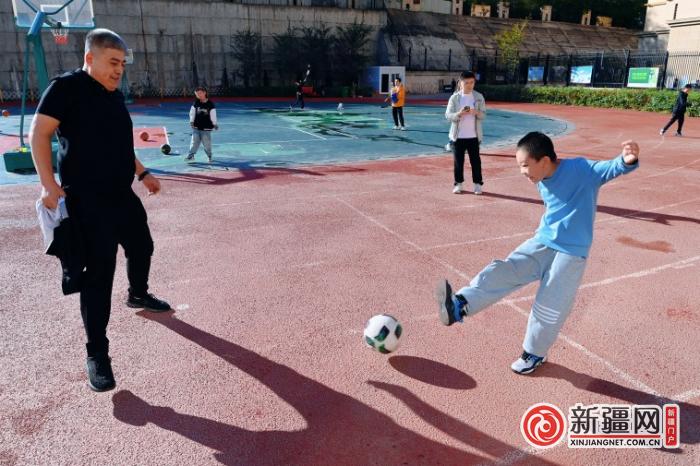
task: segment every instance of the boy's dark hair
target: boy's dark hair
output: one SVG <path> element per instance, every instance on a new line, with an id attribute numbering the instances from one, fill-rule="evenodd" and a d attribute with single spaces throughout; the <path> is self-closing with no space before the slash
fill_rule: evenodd
<path id="1" fill-rule="evenodd" d="M 399 80 L 397 81 L 402 82 L 401 78 L 397 76 L 396 78 L 395 76 L 395 80 Z"/>
<path id="2" fill-rule="evenodd" d="M 471 71 L 462 71 L 460 75 L 460 79 L 475 79 L 476 81 L 476 77 L 475 74 Z"/>
<path id="3" fill-rule="evenodd" d="M 545 156 L 550 158 L 552 162 L 557 161 L 557 156 L 554 149 L 552 140 L 546 135 L 540 132 L 530 132 L 518 141 L 517 146 L 518 149 L 522 149 L 527 152 L 529 157 L 539 162 Z"/>
<path id="4" fill-rule="evenodd" d="M 195 88 L 195 92 L 200 91 L 206 92 L 205 93 L 205 97 L 209 98 L 208 97 L 208 91 L 206 87 L 202 86 L 198 86 Z"/>
<path id="5" fill-rule="evenodd" d="M 682 88 L 687 89 L 692 89 L 692 85 L 691 84 L 687 84 Z"/>
<path id="6" fill-rule="evenodd" d="M 86 54 L 89 51 L 95 51 L 95 49 L 101 49 L 108 48 L 121 50 L 126 54 L 128 50 L 125 41 L 116 33 L 108 29 L 102 28 L 98 28 L 90 31 L 86 37 L 84 50 Z"/>

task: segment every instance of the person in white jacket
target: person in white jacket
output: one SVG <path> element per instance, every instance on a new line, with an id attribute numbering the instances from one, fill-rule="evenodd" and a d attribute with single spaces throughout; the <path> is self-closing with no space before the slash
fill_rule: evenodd
<path id="1" fill-rule="evenodd" d="M 189 119 L 192 130 L 192 135 L 190 148 L 185 160 L 192 161 L 201 143 L 203 147 L 210 163 L 213 157 L 211 142 L 211 131 L 218 128 L 216 110 L 214 103 L 208 97 L 208 93 L 206 88 L 200 86 L 195 89 L 195 94 L 196 98 L 189 112 Z"/>
<path id="2" fill-rule="evenodd" d="M 462 192 L 462 185 L 464 181 L 464 170 L 465 152 L 468 153 L 472 171 L 473 191 L 477 195 L 482 193 L 483 181 L 481 168 L 480 149 L 480 144 L 483 138 L 482 121 L 486 115 L 486 107 L 483 95 L 474 90 L 476 78 L 473 72 L 467 71 L 461 73 L 457 90 L 450 98 L 446 109 L 445 116 L 451 123 L 449 138 L 453 143 L 454 171 L 454 182 L 453 193 L 458 194 Z"/>

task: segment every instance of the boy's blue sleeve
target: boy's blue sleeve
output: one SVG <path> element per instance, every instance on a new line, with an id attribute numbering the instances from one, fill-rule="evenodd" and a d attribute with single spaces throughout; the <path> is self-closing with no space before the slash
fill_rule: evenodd
<path id="1" fill-rule="evenodd" d="M 627 165 L 624 161 L 622 155 L 621 155 L 613 159 L 605 161 L 596 161 L 586 160 L 591 168 L 595 178 L 599 181 L 600 185 L 604 184 L 609 181 L 621 175 L 629 173 L 635 170 L 639 165 L 639 161 L 632 165 Z"/>

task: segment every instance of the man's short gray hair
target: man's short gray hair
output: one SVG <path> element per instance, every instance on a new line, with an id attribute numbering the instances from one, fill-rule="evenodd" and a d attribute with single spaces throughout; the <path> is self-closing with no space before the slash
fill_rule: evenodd
<path id="1" fill-rule="evenodd" d="M 124 40 L 116 33 L 108 29 L 102 28 L 98 28 L 90 31 L 87 35 L 85 41 L 85 52 L 108 48 L 120 50 L 127 54 L 127 46 Z"/>

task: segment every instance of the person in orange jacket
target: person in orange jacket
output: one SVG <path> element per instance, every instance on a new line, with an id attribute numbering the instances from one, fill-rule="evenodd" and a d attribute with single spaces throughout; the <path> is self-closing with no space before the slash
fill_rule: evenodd
<path id="1" fill-rule="evenodd" d="M 384 102 L 391 101 L 392 111 L 392 115 L 395 123 L 394 130 L 406 130 L 404 123 L 403 109 L 405 102 L 405 88 L 400 78 L 396 77 L 394 81 L 394 86 L 391 90 L 389 95 Z"/>

